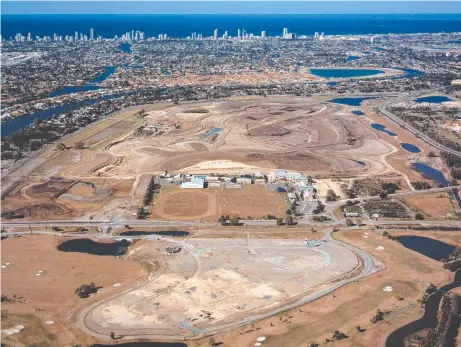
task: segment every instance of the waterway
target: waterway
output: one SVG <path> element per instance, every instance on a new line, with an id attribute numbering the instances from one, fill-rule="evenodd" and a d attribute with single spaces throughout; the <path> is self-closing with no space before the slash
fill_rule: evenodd
<path id="1" fill-rule="evenodd" d="M 421 152 L 420 148 L 415 145 L 407 143 L 401 143 L 402 148 L 407 151 L 413 153 L 419 153 Z"/>
<path id="2" fill-rule="evenodd" d="M 351 106 L 361 106 L 362 102 L 365 100 L 376 99 L 376 97 L 363 97 L 359 98 L 337 98 L 329 100 L 327 101 L 329 102 L 346 105 Z"/>
<path id="3" fill-rule="evenodd" d="M 390 136 L 397 136 L 397 134 L 388 130 L 387 131 L 387 127 L 379 123 L 372 123 L 371 126 L 373 128 L 384 133 L 388 134 Z"/>
<path id="4" fill-rule="evenodd" d="M 355 56 L 348 56 L 345 60 L 347 62 L 349 61 L 353 61 L 358 59 L 361 57 Z"/>
<path id="5" fill-rule="evenodd" d="M 1 125 L 1 135 L 2 137 L 10 135 L 21 130 L 26 127 L 32 125 L 35 119 L 46 120 L 54 116 L 83 107 L 85 105 L 90 105 L 102 100 L 108 100 L 122 96 L 122 94 L 109 94 L 100 97 L 83 101 L 78 101 L 62 104 L 58 106 L 51 108 L 43 110 L 38 111 L 35 113 L 29 114 L 14 118 L 6 122 Z"/>
<path id="6" fill-rule="evenodd" d="M 385 72 L 381 70 L 369 69 L 355 69 L 325 68 L 320 68 L 318 69 L 311 69 L 310 72 L 314 75 L 325 78 L 346 78 L 361 77 L 372 76 L 383 73 Z"/>
<path id="7" fill-rule="evenodd" d="M 437 325 L 437 316 L 440 304 L 443 294 L 453 289 L 461 286 L 461 271 L 457 271 L 453 282 L 440 288 L 437 292 L 431 295 L 425 304 L 425 311 L 423 317 L 404 326 L 396 330 L 390 334 L 386 342 L 386 347 L 405 347 L 404 341 L 406 337 L 425 329 L 435 328 Z M 453 336 L 448 336 L 448 341 L 454 341 Z"/>
<path id="8" fill-rule="evenodd" d="M 79 86 L 66 86 L 50 93 L 49 92 L 48 97 L 54 97 L 71 94 L 76 93 L 85 92 L 93 90 L 98 90 L 102 88 L 102 87 L 95 85 L 83 85 Z"/>
<path id="9" fill-rule="evenodd" d="M 66 241 L 62 243 L 57 247 L 59 251 L 66 252 L 74 252 L 105 256 L 117 256 L 125 254 L 128 248 L 129 242 L 124 240 L 118 242 L 108 243 L 97 242 L 90 239 L 84 238 L 79 238 Z"/>
<path id="10" fill-rule="evenodd" d="M 401 236 L 396 239 L 407 248 L 417 252 L 426 256 L 432 259 L 439 261 L 443 259 L 448 257 L 456 248 L 455 246 L 445 243 L 441 241 L 426 237 L 416 236 Z"/>

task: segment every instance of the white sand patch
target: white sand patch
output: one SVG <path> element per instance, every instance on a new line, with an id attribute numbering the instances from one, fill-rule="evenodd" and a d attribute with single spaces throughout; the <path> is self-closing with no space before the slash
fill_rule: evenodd
<path id="1" fill-rule="evenodd" d="M 204 161 L 192 166 L 182 169 L 182 171 L 199 171 L 206 170 L 210 171 L 217 170 L 253 170 L 257 171 L 259 168 L 251 165 L 243 164 L 244 163 L 228 160 L 221 160 L 217 161 Z"/>
<path id="2" fill-rule="evenodd" d="M 389 292 L 393 291 L 393 290 L 392 286 L 385 286 L 387 287 L 383 288 L 383 291 Z"/>
<path id="3" fill-rule="evenodd" d="M 266 340 L 266 337 L 265 337 L 261 336 L 263 337 L 259 337 L 256 339 L 258 342 L 262 342 Z"/>
<path id="4" fill-rule="evenodd" d="M 383 246 L 379 246 L 375 248 L 378 250 L 382 250 L 385 248 Z"/>
<path id="5" fill-rule="evenodd" d="M 264 296 L 279 296 L 280 294 L 280 292 L 270 286 L 266 284 L 263 284 L 259 286 L 250 290 L 251 293 L 255 296 L 260 298 Z"/>

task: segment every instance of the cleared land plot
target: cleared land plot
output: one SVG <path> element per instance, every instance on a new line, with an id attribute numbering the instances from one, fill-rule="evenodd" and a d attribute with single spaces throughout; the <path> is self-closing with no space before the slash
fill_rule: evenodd
<path id="1" fill-rule="evenodd" d="M 409 218 L 410 216 L 405 206 L 398 202 L 389 200 L 372 200 L 364 203 L 363 206 L 364 210 L 370 215 L 377 214 L 381 217 L 388 218 Z"/>
<path id="2" fill-rule="evenodd" d="M 421 211 L 425 214 L 430 217 L 444 217 L 449 214 L 455 213 L 457 209 L 456 201 L 446 192 L 442 192 L 440 193 L 410 196 L 406 198 L 407 203 L 411 206 L 416 208 Z"/>
<path id="3" fill-rule="evenodd" d="M 334 233 L 335 238 L 350 243 L 367 251 L 387 265 L 384 270 L 357 282 L 351 283 L 316 301 L 249 326 L 245 329 L 237 329 L 215 337 L 217 342 L 222 342 L 221 347 L 253 346 L 258 336 L 267 336 L 264 346 L 271 347 L 289 346 L 294 347 L 306 347 L 315 342 L 322 346 L 359 347 L 384 346 L 387 335 L 394 330 L 420 317 L 423 311 L 417 300 L 421 298 L 427 285 L 433 282 L 437 287 L 452 281 L 453 274 L 443 269 L 440 263 L 408 249 L 399 243 L 380 236 L 372 230 L 356 230 Z M 386 319 L 373 325 L 369 320 L 375 315 L 378 308 L 384 311 L 388 310 L 395 314 L 391 320 Z M 332 343 L 325 344 L 325 338 L 331 338 L 336 329 L 347 334 L 350 338 Z M 208 343 L 207 339 L 189 342 L 190 347 L 204 346 Z M 432 237 L 433 232 L 423 231 L 422 236 Z M 459 233 L 451 233 L 459 245 Z M 382 291 L 387 285 L 393 288 L 392 292 Z M 364 332 L 357 332 L 356 326 L 361 326 Z M 368 238 L 363 238 L 364 232 L 370 233 Z M 414 308 L 405 310 L 410 304 L 414 304 Z M 446 232 L 438 232 L 441 236 L 449 234 Z M 378 251 L 377 246 L 385 247 Z M 404 297 L 403 301 L 397 298 Z"/>
<path id="4" fill-rule="evenodd" d="M 239 189 L 235 188 L 224 189 L 218 188 L 194 189 L 182 189 L 177 186 L 169 187 L 163 187 L 159 196 L 155 198 L 152 218 L 187 220 L 194 219 L 215 220 L 221 215 L 237 215 L 242 218 L 246 217 L 261 218 L 265 215 L 270 214 L 283 217 L 289 205 L 284 200 L 285 195 L 272 191 L 266 190 L 264 186 L 258 185 L 249 185 Z"/>
<path id="5" fill-rule="evenodd" d="M 216 328 L 224 324 L 234 323 L 258 313 L 268 312 L 274 309 L 313 293 L 353 274 L 360 269 L 361 263 L 355 253 L 335 243 L 323 243 L 318 247 L 307 248 L 301 240 L 227 239 L 193 239 L 175 244 L 183 248 L 180 252 L 168 257 L 162 256 L 164 248 L 173 244 L 163 241 L 152 241 L 136 249 L 136 255 L 154 260 L 160 257 L 166 261 L 168 271 L 146 285 L 110 300 L 102 302 L 93 308 L 85 318 L 85 324 L 93 330 L 102 333 L 113 331 L 125 335 L 146 335 L 150 334 L 176 336 L 191 335 L 188 331 L 180 327 L 180 322 L 184 321 L 191 326 L 201 329 Z"/>

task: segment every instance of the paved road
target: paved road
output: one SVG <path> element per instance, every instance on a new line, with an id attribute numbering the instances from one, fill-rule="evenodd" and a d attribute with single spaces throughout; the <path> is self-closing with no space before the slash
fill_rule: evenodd
<path id="1" fill-rule="evenodd" d="M 423 93 L 420 92 L 416 93 L 411 93 L 407 96 L 403 96 L 392 100 L 380 105 L 379 107 L 379 111 L 386 116 L 402 127 L 406 129 L 430 145 L 438 149 L 452 154 L 461 157 L 461 152 L 454 150 L 443 145 L 435 141 L 431 138 L 422 132 L 418 130 L 389 111 L 386 107 L 397 103 L 406 101 L 411 98 L 412 99 L 418 95 L 427 94 L 427 91 Z"/>

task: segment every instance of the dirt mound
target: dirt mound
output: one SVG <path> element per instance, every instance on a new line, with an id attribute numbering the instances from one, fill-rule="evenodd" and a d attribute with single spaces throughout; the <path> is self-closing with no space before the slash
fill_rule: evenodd
<path id="1" fill-rule="evenodd" d="M 248 135 L 251 136 L 257 137 L 264 136 L 282 136 L 290 133 L 290 130 L 284 128 L 274 124 L 269 124 L 271 125 L 263 125 L 253 128 L 248 131 Z"/>
<path id="2" fill-rule="evenodd" d="M 58 196 L 64 193 L 71 188 L 75 181 L 61 178 L 52 177 L 51 179 L 43 183 L 38 184 L 30 186 L 25 191 L 25 195 L 33 197 L 48 197 L 53 198 Z"/>
<path id="3" fill-rule="evenodd" d="M 253 152 L 246 155 L 247 159 L 248 158 L 270 161 L 280 168 L 302 171 L 307 171 L 311 172 L 318 171 L 325 171 L 329 169 L 330 165 L 325 161 L 319 159 L 307 153 L 298 153 L 284 154 L 259 153 Z"/>
<path id="4" fill-rule="evenodd" d="M 44 217 L 61 216 L 70 212 L 62 206 L 57 204 L 49 203 L 44 203 L 23 207 L 18 209 L 14 211 L 15 214 L 24 216 L 25 218 L 30 217 Z"/>

